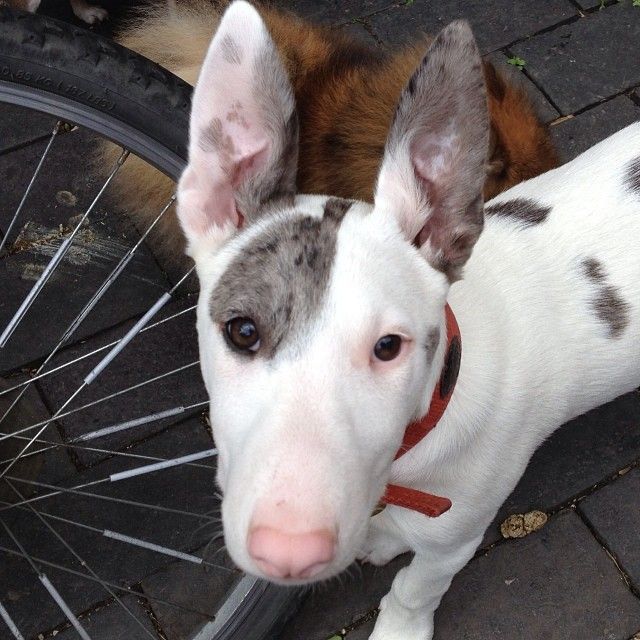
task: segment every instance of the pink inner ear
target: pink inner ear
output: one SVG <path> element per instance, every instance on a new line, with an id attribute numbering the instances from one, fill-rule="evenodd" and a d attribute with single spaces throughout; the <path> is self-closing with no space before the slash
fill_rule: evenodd
<path id="1" fill-rule="evenodd" d="M 452 137 L 444 138 L 429 136 L 424 136 L 417 139 L 411 146 L 411 158 L 419 178 L 433 186 L 448 180 L 454 164 L 455 149 L 454 144 L 456 140 Z"/>

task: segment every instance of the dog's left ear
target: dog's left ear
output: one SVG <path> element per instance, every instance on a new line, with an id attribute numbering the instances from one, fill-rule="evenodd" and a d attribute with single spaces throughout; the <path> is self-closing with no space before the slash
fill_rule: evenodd
<path id="1" fill-rule="evenodd" d="M 430 264 L 447 275 L 451 282 L 460 278 L 462 270 L 483 227 L 483 191 L 489 140 L 489 119 L 482 65 L 479 52 L 469 25 L 464 21 L 455 21 L 440 32 L 402 93 L 389 134 L 375 195 L 375 211 L 395 214 L 408 239 L 419 245 Z"/>

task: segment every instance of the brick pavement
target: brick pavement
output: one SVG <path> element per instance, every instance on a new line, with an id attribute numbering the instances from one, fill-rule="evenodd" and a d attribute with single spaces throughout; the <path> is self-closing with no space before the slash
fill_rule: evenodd
<path id="1" fill-rule="evenodd" d="M 502 508 L 476 557 L 456 578 L 437 613 L 436 640 L 482 640 L 506 637 L 523 640 L 630 640 L 640 634 L 640 509 L 640 393 L 636 391 L 574 420 L 549 439 L 534 456 L 521 482 Z M 524 61 L 523 70 L 509 69 L 527 87 L 550 126 L 556 143 L 567 160 L 622 127 L 640 118 L 640 8 L 630 0 L 465 0 L 404 0 L 292 0 L 281 3 L 313 19 L 345 28 L 380 47 L 399 46 L 418 31 L 432 32 L 457 17 L 470 19 L 484 54 L 503 66 L 516 56 Z M 376 605 L 407 558 L 402 556 L 383 568 L 367 567 L 315 589 L 285 629 L 281 640 L 325 640 L 338 634 L 350 640 L 365 640 L 373 626 Z M 21 114 L 12 107 L 0 106 L 0 178 L 12 203 L 18 192 L 14 169 L 19 154 L 35 154 L 51 126 L 46 118 Z M 96 589 L 90 588 L 71 596 L 94 638 L 139 638 L 139 629 Z M 166 277 L 147 253 L 134 270 L 133 285 L 144 280 L 147 285 L 113 304 L 123 323 L 140 312 L 166 283 Z M 39 631 L 42 592 L 24 582 L 24 566 L 13 558 L 5 562 L 0 576 L 11 576 L 9 593 L 17 598 L 20 619 L 29 633 Z M 180 583 L 201 584 L 204 593 L 214 593 L 201 573 L 165 563 L 138 585 L 149 592 L 179 599 Z M 150 619 L 148 602 L 130 597 L 127 602 L 152 628 L 164 625 L 178 639 L 208 612 L 207 602 L 195 602 L 192 616 L 177 620 L 174 610 L 156 606 Z M 193 492 L 176 490 L 170 476 L 147 492 L 169 494 L 173 504 L 204 508 L 211 475 L 195 468 L 181 478 Z M 543 529 L 520 540 L 502 540 L 498 525 L 508 515 L 536 508 L 551 516 Z M 105 445 L 147 455 L 177 455 L 162 423 L 144 432 L 142 441 L 132 444 L 116 438 Z M 146 558 L 135 554 L 123 555 L 115 546 L 110 564 L 99 555 L 89 556 L 112 579 L 133 582 Z M 62 476 L 75 464 L 87 482 L 110 472 L 114 462 L 95 452 L 51 462 Z M 63 376 L 38 387 L 45 404 L 50 407 L 63 399 L 68 384 Z M 39 224 L 52 226 L 66 204 L 53 205 L 42 196 L 37 210 Z M 203 448 L 209 442 L 197 417 L 178 426 Z M 155 392 L 159 407 L 181 395 L 180 385 L 165 384 Z M 172 545 L 188 531 L 188 525 L 177 519 L 162 541 Z M 96 339 L 75 347 L 68 355 L 80 355 L 95 344 L 109 340 L 110 333 L 101 333 Z M 30 343 L 30 359 L 44 354 L 49 338 L 45 335 Z M 86 427 L 71 418 L 61 425 L 62 436 L 77 434 Z M 142 537 L 159 533 L 148 520 L 140 520 L 133 529 Z M 137 518 L 125 510 L 113 516 L 123 529 Z M 121 364 L 126 379 L 135 380 L 135 357 Z M 92 186 L 85 181 L 72 185 L 81 200 Z M 2 269 L 24 272 L 25 265 L 5 260 Z M 62 639 L 76 637 L 59 616 Z M 44 545 L 42 532 L 33 534 L 34 553 Z M 92 504 L 79 502 L 76 508 L 89 519 Z M 68 503 L 61 501 L 52 507 L 56 513 L 67 515 Z M 89 421 L 115 420 L 116 415 L 96 413 Z M 104 325 L 98 316 L 87 329 L 88 335 Z M 149 349 L 170 338 L 149 336 Z M 116 225 L 109 233 L 130 235 L 133 231 Z M 6 220 L 7 203 L 0 210 L 0 229 Z M 171 363 L 182 363 L 175 348 L 170 355 Z M 45 3 L 44 11 L 67 11 Z M 21 116 L 25 126 L 17 128 L 12 123 Z M 124 488 L 119 497 L 135 497 Z M 205 538 L 190 541 L 198 549 Z M 103 275 L 106 263 L 92 278 Z M 118 16 L 117 2 L 109 5 Z M 16 522 L 18 531 L 28 524 Z"/>

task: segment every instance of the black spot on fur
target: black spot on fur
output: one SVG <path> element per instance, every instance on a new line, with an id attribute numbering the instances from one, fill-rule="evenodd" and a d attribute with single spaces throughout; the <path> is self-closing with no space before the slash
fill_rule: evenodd
<path id="1" fill-rule="evenodd" d="M 633 161 L 629 165 L 626 172 L 625 181 L 627 187 L 633 192 L 640 196 L 640 156 Z"/>
<path id="2" fill-rule="evenodd" d="M 444 365 L 440 380 L 440 396 L 443 400 L 451 392 L 457 380 L 459 372 L 461 360 L 461 341 L 456 335 L 452 340 L 445 358 Z"/>
<path id="3" fill-rule="evenodd" d="M 331 199 L 326 203 L 331 213 L 320 218 L 302 215 L 273 223 L 247 245 L 241 254 L 230 263 L 212 294 L 210 304 L 212 318 L 215 324 L 223 327 L 231 318 L 240 316 L 251 318 L 260 332 L 261 346 L 256 355 L 269 358 L 273 357 L 282 343 L 301 333 L 319 310 L 328 285 L 335 254 L 338 229 L 346 208 L 339 199 Z"/>
<path id="4" fill-rule="evenodd" d="M 511 218 L 524 227 L 530 227 L 541 223 L 545 221 L 551 211 L 551 207 L 545 206 L 531 199 L 519 198 L 514 199 L 490 205 L 485 208 L 485 215 Z"/>
<path id="5" fill-rule="evenodd" d="M 594 258 L 587 258 L 583 260 L 583 266 L 586 276 L 591 280 L 597 283 L 602 283 L 606 279 L 606 275 L 603 266 L 599 261 Z"/>
<path id="6" fill-rule="evenodd" d="M 596 316 L 608 329 L 610 338 L 619 338 L 623 333 L 629 322 L 630 305 L 621 296 L 619 289 L 612 285 L 607 283 L 607 274 L 601 262 L 594 258 L 587 258 L 582 261 L 582 268 L 586 277 L 595 285 L 595 294 L 591 303 Z"/>

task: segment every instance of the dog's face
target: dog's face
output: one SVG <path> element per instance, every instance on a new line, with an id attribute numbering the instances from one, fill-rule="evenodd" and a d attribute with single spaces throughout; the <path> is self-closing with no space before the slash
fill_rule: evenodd
<path id="1" fill-rule="evenodd" d="M 292 89 L 273 43 L 258 13 L 248 3 L 234 2 L 226 12 L 206 58 L 193 98 L 189 162 L 178 188 L 178 212 L 201 281 L 198 324 L 202 372 L 211 400 L 211 423 L 219 452 L 218 481 L 223 493 L 223 521 L 227 549 L 243 570 L 282 582 L 303 582 L 332 576 L 352 562 L 365 536 L 369 515 L 387 485 L 392 462 L 408 422 L 425 413 L 444 358 L 444 305 L 449 285 L 461 271 L 482 228 L 482 190 L 488 142 L 488 123 L 480 59 L 468 26 L 456 22 L 442 32 L 403 93 L 391 128 L 373 205 L 325 196 L 295 195 L 298 126 Z"/>

